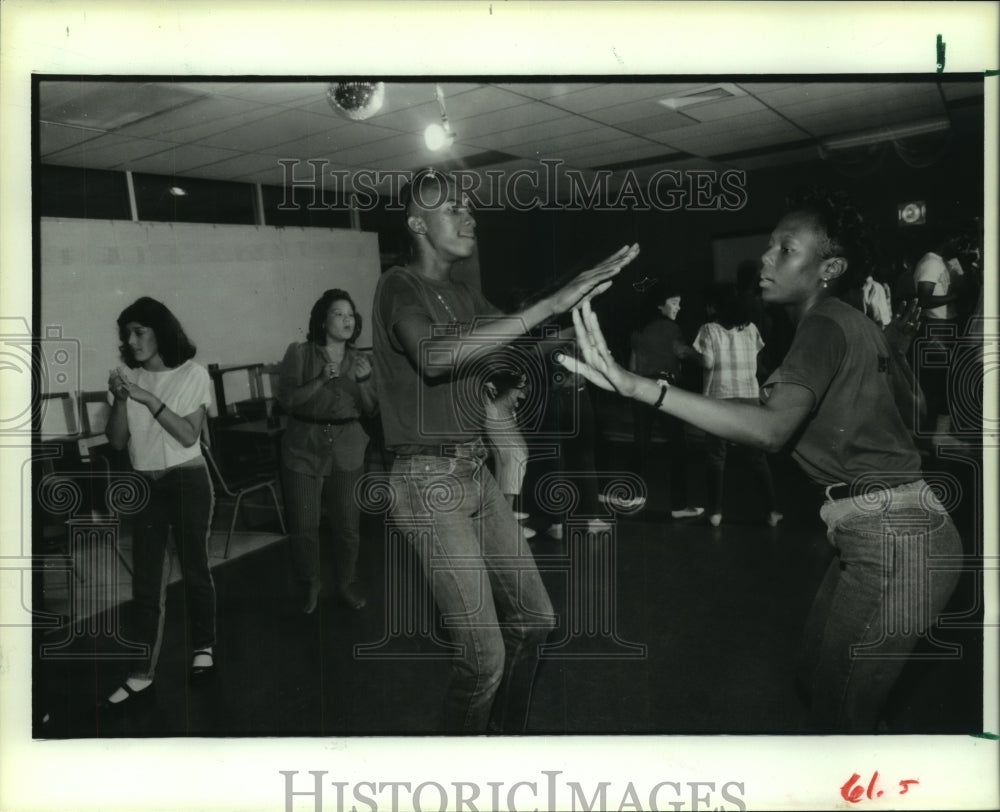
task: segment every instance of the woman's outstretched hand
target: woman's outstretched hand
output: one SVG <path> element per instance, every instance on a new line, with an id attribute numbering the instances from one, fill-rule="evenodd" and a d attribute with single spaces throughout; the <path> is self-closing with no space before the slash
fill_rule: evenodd
<path id="1" fill-rule="evenodd" d="M 622 368 L 614 359 L 607 345 L 596 316 L 593 312 L 588 301 L 584 301 L 580 307 L 573 309 L 572 316 L 582 361 L 564 353 L 560 353 L 556 360 L 567 369 L 582 376 L 601 388 L 631 397 L 635 388 L 635 375 Z"/>
<path id="2" fill-rule="evenodd" d="M 559 314 L 578 307 L 608 289 L 612 283 L 612 277 L 639 255 L 639 244 L 625 246 L 590 269 L 580 274 L 550 297 L 553 312 Z"/>

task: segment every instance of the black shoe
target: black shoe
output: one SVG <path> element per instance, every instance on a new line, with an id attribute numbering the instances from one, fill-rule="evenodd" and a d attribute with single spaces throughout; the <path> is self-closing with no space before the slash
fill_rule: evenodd
<path id="1" fill-rule="evenodd" d="M 154 683 L 150 683 L 146 688 L 136 691 L 125 682 L 119 687 L 127 693 L 126 698 L 118 702 L 111 702 L 109 697 L 101 700 L 97 706 L 98 714 L 107 716 L 137 709 L 146 705 L 155 698 Z"/>
<path id="2" fill-rule="evenodd" d="M 355 611 L 363 609 L 367 604 L 367 599 L 359 590 L 355 585 L 351 584 L 340 588 L 337 593 L 338 599 L 345 606 Z"/>
<path id="3" fill-rule="evenodd" d="M 303 588 L 300 607 L 302 612 L 307 615 L 313 614 L 316 609 L 320 592 L 320 583 L 305 584 Z"/>
<path id="4" fill-rule="evenodd" d="M 215 664 L 213 652 L 203 649 L 194 651 L 192 658 L 192 663 L 189 676 L 191 682 L 195 683 L 205 681 L 215 675 Z M 194 660 L 200 656 L 210 658 L 210 664 L 195 665 Z"/>

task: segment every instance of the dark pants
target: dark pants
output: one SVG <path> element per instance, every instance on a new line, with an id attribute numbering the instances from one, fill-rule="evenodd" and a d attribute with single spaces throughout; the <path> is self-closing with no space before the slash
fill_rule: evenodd
<path id="1" fill-rule="evenodd" d="M 354 581 L 360 543 L 359 525 L 360 513 L 354 493 L 355 487 L 363 472 L 363 468 L 345 472 L 333 470 L 328 476 L 317 476 L 291 471 L 283 466 L 281 470 L 286 514 L 290 533 L 289 541 L 296 578 L 304 585 L 318 585 L 321 581 L 319 526 L 322 512 L 326 510 L 335 542 L 333 546 L 338 588 L 346 587 Z"/>
<path id="2" fill-rule="evenodd" d="M 530 483 L 537 483 L 543 476 L 566 472 L 566 478 L 572 481 L 578 493 L 578 502 L 574 511 L 579 516 L 598 516 L 602 513 L 598 499 L 599 483 L 596 471 L 596 452 L 597 432 L 594 411 L 587 388 L 563 387 L 553 389 L 547 403 L 542 425 L 544 433 L 557 437 L 558 455 L 532 462 Z M 563 522 L 566 515 L 552 513 L 545 505 L 550 501 L 535 496 L 536 511 L 549 522 Z"/>
<path id="3" fill-rule="evenodd" d="M 707 480 L 708 511 L 709 515 L 722 513 L 725 469 L 730 442 L 714 435 L 705 433 L 705 445 Z M 767 456 L 764 451 L 747 446 L 738 446 L 738 452 L 746 456 L 750 474 L 761 490 L 763 513 L 768 514 L 775 510 L 775 493 Z M 757 403 L 755 398 L 733 398 L 736 402 Z"/>
<path id="4" fill-rule="evenodd" d="M 480 459 L 403 455 L 395 460 L 392 478 L 395 501 L 390 515 L 419 555 L 441 617 L 461 653 L 454 658 L 443 710 L 443 729 L 454 733 L 523 732 L 527 723 L 532 686 L 539 659 L 538 649 L 554 626 L 553 609 L 530 550 L 521 544 L 519 525 L 492 475 Z"/>
<path id="5" fill-rule="evenodd" d="M 651 438 L 654 424 L 658 424 L 666 437 L 669 459 L 665 471 L 667 475 L 666 487 L 667 497 L 666 501 L 672 510 L 678 510 L 689 506 L 687 486 L 688 441 L 684 422 L 646 404 L 633 403 L 634 431 L 634 440 L 637 459 L 637 471 L 646 482 L 648 492 L 651 469 L 655 462 L 651 450 Z"/>
<path id="6" fill-rule="evenodd" d="M 133 534 L 133 595 L 136 627 L 134 640 L 149 646 L 149 655 L 131 677 L 153 679 L 162 641 L 165 617 L 164 606 L 167 581 L 167 548 L 169 532 L 173 529 L 175 546 L 182 570 L 192 650 L 214 646 L 216 629 L 216 594 L 208 560 L 208 540 L 214 496 L 207 468 L 203 466 L 171 469 L 157 480 L 149 480 L 150 498 L 135 518 Z"/>
<path id="7" fill-rule="evenodd" d="M 954 340 L 951 336 L 952 330 L 957 335 L 957 320 L 925 318 L 921 322 L 920 330 L 911 347 L 911 365 L 925 399 L 926 411 L 919 426 L 920 434 L 934 434 L 937 429 L 937 418 L 950 413 L 948 386 L 955 358 L 949 351 Z"/>

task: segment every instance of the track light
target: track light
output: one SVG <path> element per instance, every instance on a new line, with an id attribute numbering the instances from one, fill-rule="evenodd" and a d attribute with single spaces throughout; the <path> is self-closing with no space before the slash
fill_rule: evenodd
<path id="1" fill-rule="evenodd" d="M 433 123 L 427 126 L 424 132 L 424 140 L 428 149 L 435 151 L 450 147 L 455 141 L 456 136 L 449 123 L 446 111 L 443 91 L 439 83 L 435 88 L 441 114 L 441 124 Z"/>

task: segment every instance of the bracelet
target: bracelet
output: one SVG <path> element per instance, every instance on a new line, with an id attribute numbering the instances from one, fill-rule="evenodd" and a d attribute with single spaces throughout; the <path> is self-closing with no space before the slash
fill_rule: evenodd
<path id="1" fill-rule="evenodd" d="M 665 395 L 669 388 L 669 386 L 666 382 L 660 381 L 660 391 L 659 395 L 657 399 L 653 405 L 653 407 L 657 409 L 661 406 L 664 399 Z"/>
<path id="2" fill-rule="evenodd" d="M 153 414 L 154 420 L 158 419 L 160 415 L 166 407 L 165 403 L 161 402 L 160 406 Z M 661 398 L 662 401 L 662 395 Z"/>

